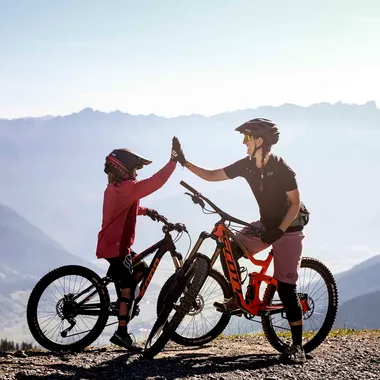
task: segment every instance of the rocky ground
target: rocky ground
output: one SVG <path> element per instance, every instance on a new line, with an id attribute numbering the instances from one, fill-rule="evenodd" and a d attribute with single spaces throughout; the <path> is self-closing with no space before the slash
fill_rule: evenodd
<path id="1" fill-rule="evenodd" d="M 308 357 L 307 363 L 303 365 L 291 366 L 279 364 L 278 355 L 261 336 L 221 337 L 201 348 L 188 348 L 171 344 L 153 360 L 142 359 L 138 354 L 130 355 L 124 350 L 109 348 L 91 348 L 82 353 L 72 354 L 66 353 L 36 352 L 0 353 L 0 379 L 17 379 L 21 380 L 42 379 L 48 380 L 89 379 L 100 379 L 104 380 L 123 379 L 234 379 L 278 380 L 283 379 L 316 379 L 333 380 L 344 379 L 380 379 L 380 332 L 362 332 L 349 335 L 330 337 Z"/>

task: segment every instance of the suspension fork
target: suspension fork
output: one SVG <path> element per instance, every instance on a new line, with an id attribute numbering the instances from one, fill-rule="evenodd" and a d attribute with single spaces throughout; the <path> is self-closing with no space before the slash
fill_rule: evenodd
<path id="1" fill-rule="evenodd" d="M 183 261 L 182 257 L 180 258 L 175 254 L 170 256 L 172 256 L 172 258 L 173 264 L 175 268 L 175 271 L 182 267 L 183 265 Z"/>
<path id="2" fill-rule="evenodd" d="M 199 237 L 193 248 L 190 253 L 188 259 L 192 258 L 199 250 L 199 249 L 203 243 L 205 239 L 210 238 L 211 236 L 210 234 L 206 232 L 202 232 Z"/>
<path id="3" fill-rule="evenodd" d="M 222 248 L 223 244 L 219 242 L 218 243 L 210 262 L 210 270 L 212 269 L 216 261 L 220 255 L 222 251 Z"/>

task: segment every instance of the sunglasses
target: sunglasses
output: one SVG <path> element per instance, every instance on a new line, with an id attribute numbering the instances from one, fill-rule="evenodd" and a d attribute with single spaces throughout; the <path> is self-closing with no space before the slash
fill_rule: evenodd
<path id="1" fill-rule="evenodd" d="M 249 135 L 244 134 L 244 141 L 243 139 L 244 143 L 245 143 L 251 140 L 252 140 L 253 137 Z"/>

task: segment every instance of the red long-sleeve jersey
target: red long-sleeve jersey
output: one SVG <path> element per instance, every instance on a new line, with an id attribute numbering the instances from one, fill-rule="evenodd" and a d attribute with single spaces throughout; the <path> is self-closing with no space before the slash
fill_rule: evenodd
<path id="1" fill-rule="evenodd" d="M 160 188 L 165 184 L 174 171 L 176 164 L 174 161 L 169 161 L 166 165 L 150 178 L 138 181 L 132 179 L 126 180 L 118 184 L 109 184 L 105 190 L 103 204 L 103 216 L 102 227 L 98 235 L 98 241 L 96 255 L 99 258 L 112 258 L 127 254 L 133 244 L 135 235 L 136 216 L 145 214 L 145 209 L 139 206 L 140 199 L 146 197 Z"/>

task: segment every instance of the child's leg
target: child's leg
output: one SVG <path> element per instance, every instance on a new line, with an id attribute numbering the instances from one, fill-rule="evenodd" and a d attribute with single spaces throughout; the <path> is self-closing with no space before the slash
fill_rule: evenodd
<path id="1" fill-rule="evenodd" d="M 113 279 L 116 288 L 120 289 L 120 294 L 118 291 L 119 315 L 119 324 L 126 326 L 127 324 L 127 319 L 124 317 L 128 315 L 129 308 L 133 300 L 133 290 L 135 286 L 135 282 L 133 278 L 133 274 L 124 266 L 122 257 L 117 257 L 115 258 L 106 259 L 110 264 L 107 275 Z"/>
<path id="2" fill-rule="evenodd" d="M 119 314 L 118 323 L 119 327 L 127 327 L 129 320 L 129 313 L 131 305 L 133 301 L 133 297 L 132 290 L 131 288 L 123 288 L 121 291 L 121 297 L 119 300 Z"/>
<path id="3" fill-rule="evenodd" d="M 148 268 L 148 267 L 147 263 L 143 260 L 141 260 L 139 261 L 134 263 L 133 266 L 133 277 L 135 284 L 138 284 L 143 278 Z M 133 251 L 131 251 L 131 254 L 132 258 L 137 254 Z"/>
<path id="4" fill-rule="evenodd" d="M 119 304 L 118 329 L 111 338 L 110 341 L 115 344 L 130 349 L 137 349 L 132 340 L 128 331 L 129 314 L 134 296 L 135 282 L 132 274 L 128 268 L 124 264 L 123 258 L 117 258 L 107 259 L 110 263 L 110 267 L 107 274 L 114 280 L 116 285 L 120 287 L 121 293 L 118 300 Z"/>

